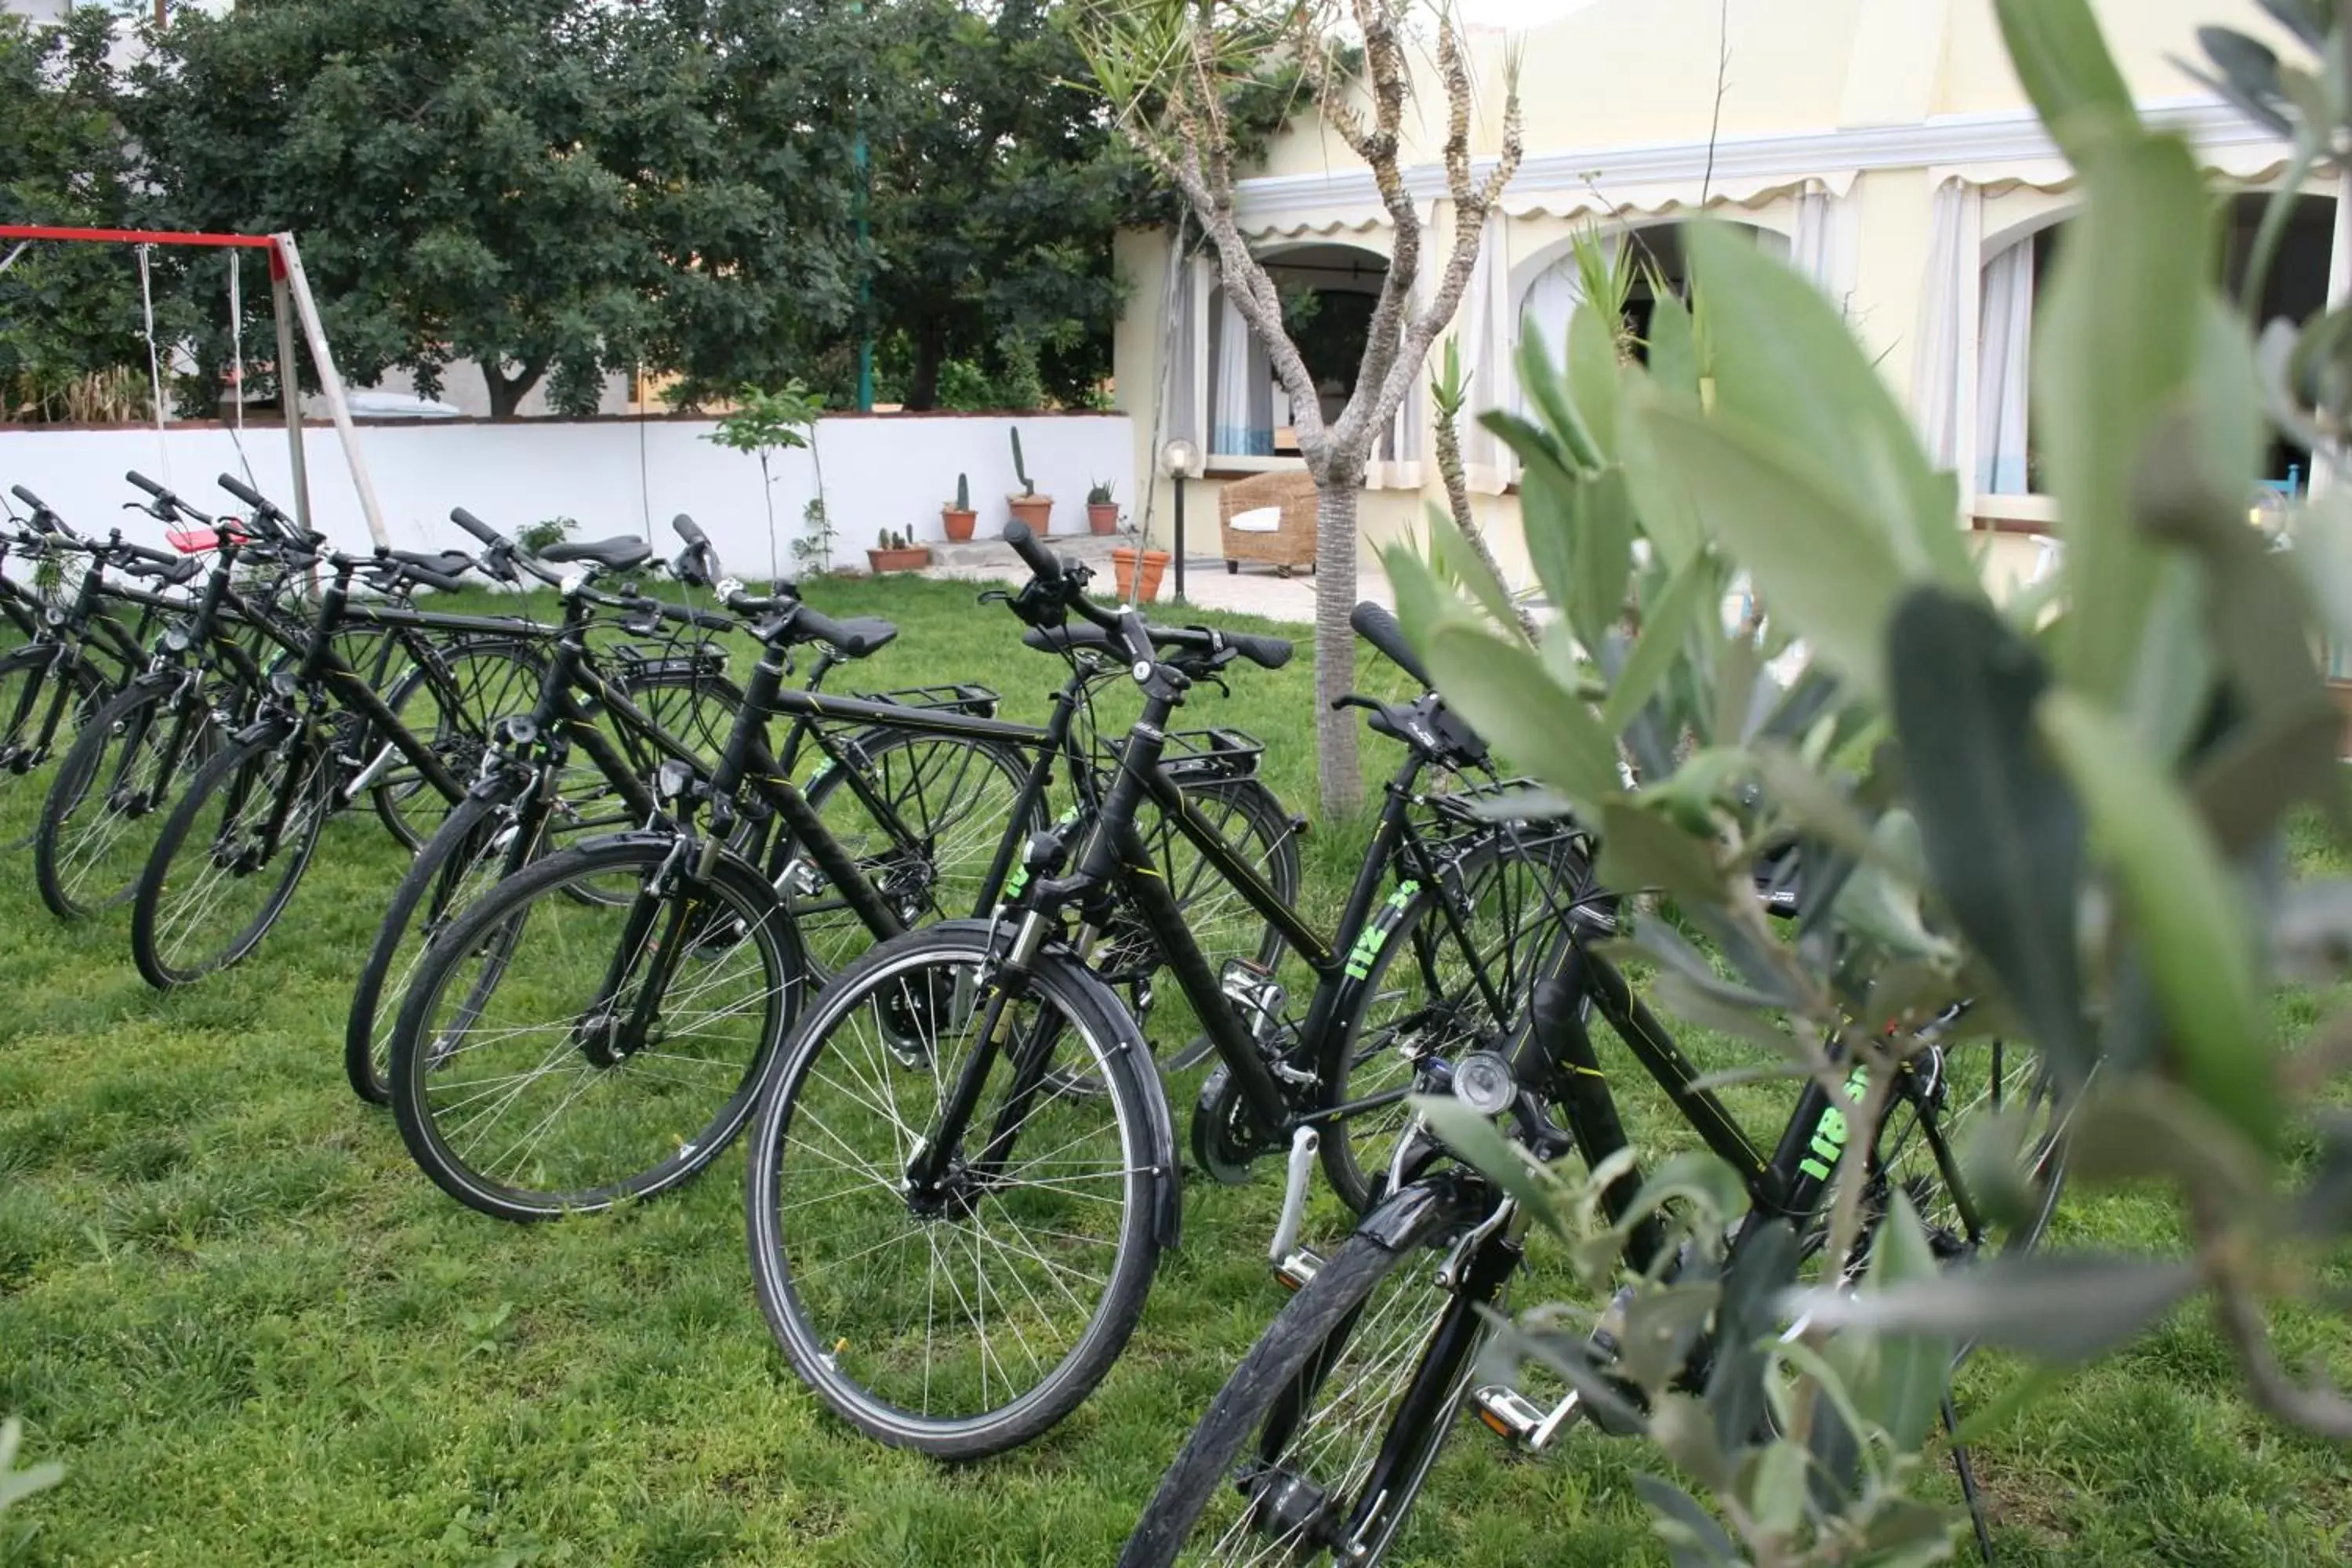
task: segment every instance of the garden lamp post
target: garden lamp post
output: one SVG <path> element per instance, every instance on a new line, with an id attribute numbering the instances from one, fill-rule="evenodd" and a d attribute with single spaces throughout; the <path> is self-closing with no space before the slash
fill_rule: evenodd
<path id="1" fill-rule="evenodd" d="M 1202 469 L 1202 455 L 1196 444 L 1181 437 L 1169 441 L 1160 452 L 1161 468 L 1174 482 L 1173 545 L 1176 602 L 1185 602 L 1185 489 L 1187 479 L 1198 476 Z"/>

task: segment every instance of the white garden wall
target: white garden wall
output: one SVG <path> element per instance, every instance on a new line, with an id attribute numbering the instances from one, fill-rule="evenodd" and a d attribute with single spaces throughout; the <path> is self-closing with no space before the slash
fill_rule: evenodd
<path id="1" fill-rule="evenodd" d="M 732 572 L 747 580 L 768 574 L 770 552 L 757 459 L 710 444 L 711 421 L 665 420 L 365 425 L 358 433 L 396 548 L 464 547 L 470 542 L 446 521 L 450 508 L 462 505 L 508 533 L 548 517 L 577 519 L 577 538 L 641 533 L 671 552 L 670 518 L 685 511 L 705 528 Z M 958 473 L 968 473 L 982 538 L 1001 531 L 1013 479 L 1008 432 L 1017 426 L 1038 491 L 1055 496 L 1055 531 L 1083 531 L 1085 494 L 1093 479 L 1111 481 L 1124 507 L 1136 496 L 1133 431 L 1126 416 L 898 416 L 828 417 L 817 434 L 839 563 L 863 565 L 863 552 L 887 528 L 929 542 L 941 538 L 940 505 L 952 498 Z M 243 472 L 230 432 L 214 426 L 187 426 L 161 437 L 152 429 L 64 429 L 0 426 L 0 486 L 26 485 L 84 533 L 121 526 L 127 537 L 161 545 L 161 527 L 121 505 L 134 495 L 121 475 L 137 468 L 208 511 L 237 507 L 214 482 L 219 472 Z M 305 433 L 315 520 L 341 549 L 371 548 L 356 495 L 332 428 L 313 426 Z M 775 453 L 776 560 L 789 574 L 804 502 L 816 492 L 810 453 Z M 258 489 L 292 510 L 284 430 L 255 427 L 242 440 Z"/>

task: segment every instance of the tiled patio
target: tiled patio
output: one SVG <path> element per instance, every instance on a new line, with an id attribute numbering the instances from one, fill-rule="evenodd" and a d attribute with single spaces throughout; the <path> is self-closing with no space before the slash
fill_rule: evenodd
<path id="1" fill-rule="evenodd" d="M 1316 587 L 1312 574 L 1283 578 L 1265 566 L 1244 566 L 1239 574 L 1229 574 L 1222 557 L 1188 555 L 1185 573 L 1186 603 L 1196 611 L 1245 614 L 1304 625 L 1313 620 Z M 923 574 L 946 580 L 1021 582 L 1027 578 L 1027 570 L 1002 542 L 977 540 L 970 543 L 933 545 L 934 563 Z M 1120 542 L 1116 537 L 1055 536 L 1047 541 L 1058 554 L 1076 557 L 1089 566 L 1099 587 L 1107 594 L 1113 577 L 1109 551 Z M 1375 556 L 1368 549 L 1360 554 L 1358 595 L 1393 608 L 1393 595 Z M 1175 619 L 1175 576 L 1172 562 L 1158 600 L 1161 614 Z"/>

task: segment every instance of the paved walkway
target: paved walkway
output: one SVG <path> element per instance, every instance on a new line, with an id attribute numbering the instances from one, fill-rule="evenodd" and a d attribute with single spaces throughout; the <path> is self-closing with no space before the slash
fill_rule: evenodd
<path id="1" fill-rule="evenodd" d="M 1239 574 L 1229 574 L 1221 557 L 1187 557 L 1185 587 L 1188 604 L 1201 611 L 1246 614 L 1283 622 L 1311 624 L 1314 616 L 1315 577 L 1307 573 L 1284 579 L 1268 567 L 1244 565 Z M 1029 574 L 1008 548 L 995 542 L 976 542 L 967 544 L 934 545 L 934 563 L 923 575 L 945 580 L 1019 583 Z M 1058 553 L 1077 557 L 1092 570 L 1099 590 L 1108 595 L 1114 576 L 1108 551 L 1119 542 L 1115 538 L 1078 537 L 1048 540 Z M 1393 595 L 1376 558 L 1368 550 L 1360 556 L 1358 595 L 1393 608 Z M 1172 606 L 1176 584 L 1172 563 L 1162 583 L 1159 605 Z"/>

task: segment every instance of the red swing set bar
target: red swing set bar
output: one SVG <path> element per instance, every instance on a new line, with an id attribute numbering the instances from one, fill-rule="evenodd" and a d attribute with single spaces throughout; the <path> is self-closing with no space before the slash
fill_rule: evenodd
<path id="1" fill-rule="evenodd" d="M 380 504 L 359 447 L 343 384 L 334 363 L 291 233 L 260 236 L 186 231 L 120 229 L 0 224 L 0 241 L 97 243 L 263 250 L 268 252 L 279 367 L 289 373 L 295 363 L 294 327 L 299 317 L 372 537 L 380 547 L 390 543 Z M 289 436 L 296 516 L 305 530 L 312 527 L 297 375 L 280 374 L 281 403 Z"/>

